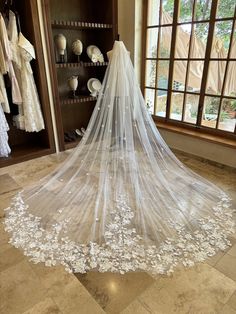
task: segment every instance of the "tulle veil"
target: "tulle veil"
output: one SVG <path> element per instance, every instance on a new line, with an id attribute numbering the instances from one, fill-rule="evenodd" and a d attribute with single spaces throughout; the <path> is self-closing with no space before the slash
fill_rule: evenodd
<path id="1" fill-rule="evenodd" d="M 145 271 L 155 274 L 169 274 L 179 265 L 190 266 L 202 261 L 230 245 L 229 236 L 234 232 L 233 211 L 230 207 L 230 199 L 223 191 L 187 168 L 175 157 L 162 138 L 147 109 L 136 78 L 131 60 L 123 42 L 116 40 L 93 114 L 83 139 L 62 165 L 39 182 L 25 189 L 15 196 L 10 207 L 6 209 L 5 227 L 11 234 L 11 242 L 15 247 L 23 249 L 24 253 L 35 263 L 43 262 L 48 266 L 63 264 L 67 271 L 84 273 L 93 270 L 103 272 L 107 271 L 124 273 L 130 271 Z"/>

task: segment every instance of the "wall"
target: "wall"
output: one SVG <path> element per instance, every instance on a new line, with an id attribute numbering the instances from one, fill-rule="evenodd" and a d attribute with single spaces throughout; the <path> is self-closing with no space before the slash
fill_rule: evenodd
<path id="1" fill-rule="evenodd" d="M 141 72 L 141 61 L 142 31 L 142 0 L 118 0 L 118 31 L 120 38 L 124 43 L 128 51 L 130 51 L 130 55 L 135 68 L 136 73 L 138 80 L 140 80 Z"/>
<path id="2" fill-rule="evenodd" d="M 131 53 L 131 57 L 134 64 L 136 73 L 139 80 L 140 80 L 141 55 L 142 35 L 142 27 L 141 23 L 142 19 L 142 0 L 118 0 L 118 31 L 120 35 L 120 40 L 123 40 L 127 48 Z M 233 167 L 236 167 L 236 150 L 234 149 L 195 138 L 171 132 L 162 129 L 160 132 L 167 143 L 171 147 L 204 158 Z"/>
<path id="3" fill-rule="evenodd" d="M 189 136 L 180 134 L 161 129 L 160 132 L 163 137 L 169 146 L 176 149 L 207 159 L 212 161 L 230 166 L 236 168 L 236 150 L 232 148 L 213 143 Z"/>
<path id="4" fill-rule="evenodd" d="M 41 34 L 43 51 L 46 73 L 47 81 L 49 96 L 50 106 L 52 118 L 53 133 L 54 133 L 55 144 L 56 152 L 59 152 L 58 136 L 57 132 L 55 114 L 54 104 L 53 100 L 52 87 L 51 79 L 49 69 L 49 60 L 46 42 L 45 31 L 43 21 L 43 17 L 42 4 L 41 0 L 37 0 L 38 11 L 39 17 L 39 23 Z"/>
<path id="5" fill-rule="evenodd" d="M 129 50 L 132 61 L 134 61 L 135 35 L 135 27 L 134 29 L 135 21 L 135 0 L 118 0 L 118 32 L 120 36 L 120 40 L 122 40 L 126 46 L 127 50 Z"/>

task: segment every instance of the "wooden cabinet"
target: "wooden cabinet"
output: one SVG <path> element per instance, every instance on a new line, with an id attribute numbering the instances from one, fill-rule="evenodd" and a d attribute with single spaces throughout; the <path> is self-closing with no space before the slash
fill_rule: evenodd
<path id="1" fill-rule="evenodd" d="M 0 167 L 7 166 L 19 162 L 49 154 L 55 152 L 55 145 L 53 133 L 50 106 L 48 92 L 44 59 L 43 53 L 37 6 L 37 0 L 23 0 L 19 1 L 15 1 L 15 5 L 16 9 L 19 14 L 22 32 L 24 35 L 34 46 L 36 54 L 36 59 L 31 62 L 34 73 L 35 82 L 37 87 L 42 109 L 46 129 L 39 132 L 33 132 L 31 133 L 20 130 L 13 126 L 12 121 L 12 114 L 6 114 L 10 128 L 9 135 L 9 142 L 12 152 L 10 156 L 6 158 L 0 158 Z M 0 11 L 2 11 L 4 6 L 5 0 L 0 0 Z"/>
<path id="2" fill-rule="evenodd" d="M 78 142 L 66 143 L 64 140 L 64 133 L 82 127 L 86 128 L 94 108 L 96 101 L 95 97 L 91 97 L 87 87 L 87 81 L 91 78 L 96 78 L 102 81 L 104 76 L 107 64 L 107 59 L 106 52 L 111 50 L 115 39 L 117 39 L 117 0 L 102 0 L 98 1 L 90 0 L 43 0 L 43 11 L 48 49 L 50 52 L 50 71 L 52 79 L 54 101 L 58 135 L 59 139 L 59 147 L 61 151 L 75 146 Z M 66 37 L 67 43 L 67 63 L 56 63 L 56 54 L 54 40 L 57 34 L 62 34 Z M 105 59 L 103 63 L 93 63 L 87 56 L 86 50 L 89 45 L 97 45 L 103 54 Z M 77 75 L 79 84 L 78 89 L 78 97 L 75 99 L 70 98 L 70 92 L 67 81 L 73 75 Z M 79 63 L 77 58 L 72 51 L 72 43 L 78 38 L 83 44 L 83 51 Z"/>

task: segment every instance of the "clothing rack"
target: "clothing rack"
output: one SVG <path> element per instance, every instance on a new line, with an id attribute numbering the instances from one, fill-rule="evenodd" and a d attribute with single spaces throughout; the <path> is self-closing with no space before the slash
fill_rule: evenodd
<path id="1" fill-rule="evenodd" d="M 45 129 L 39 132 L 27 132 L 16 128 L 13 124 L 13 117 L 12 113 L 5 113 L 10 129 L 8 133 L 10 146 L 12 151 L 9 157 L 0 157 L 0 168 L 6 166 L 42 156 L 55 152 L 55 144 L 52 125 L 50 106 L 48 91 L 45 65 L 44 60 L 40 29 L 38 11 L 37 0 L 16 0 L 18 1 L 10 0 L 0 0 L 0 11 L 5 18 L 9 17 L 9 10 L 11 10 L 16 16 L 18 31 L 23 33 L 24 36 L 33 44 L 37 58 L 31 62 L 33 70 L 35 82 L 39 96 L 45 124 Z"/>

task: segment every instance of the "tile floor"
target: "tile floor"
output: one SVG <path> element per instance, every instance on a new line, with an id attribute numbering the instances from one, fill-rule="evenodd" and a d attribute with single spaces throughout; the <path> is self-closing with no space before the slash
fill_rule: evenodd
<path id="1" fill-rule="evenodd" d="M 198 265 L 192 269 L 176 271 L 171 277 L 161 276 L 155 279 L 148 274 L 140 272 L 123 275 L 107 273 L 102 274 L 94 272 L 81 275 L 67 274 L 62 267 L 49 268 L 42 265 L 30 263 L 22 253 L 8 244 L 8 235 L 0 223 L 0 314 L 95 314 L 103 313 L 144 314 L 148 313 L 167 314 L 177 313 L 182 314 L 236 314 L 236 235 L 232 239 L 233 246 L 226 252 L 221 252 L 206 262 Z M 37 159 L 16 165 L 0 169 L 0 222 L 4 214 L 3 209 L 8 206 L 11 198 L 17 190 L 34 182 L 42 177 L 64 160 L 68 152 L 57 155 L 53 155 Z M 193 170 L 219 185 L 231 195 L 236 208 L 236 170 L 207 162 L 182 153 L 177 153 L 178 157 Z"/>

